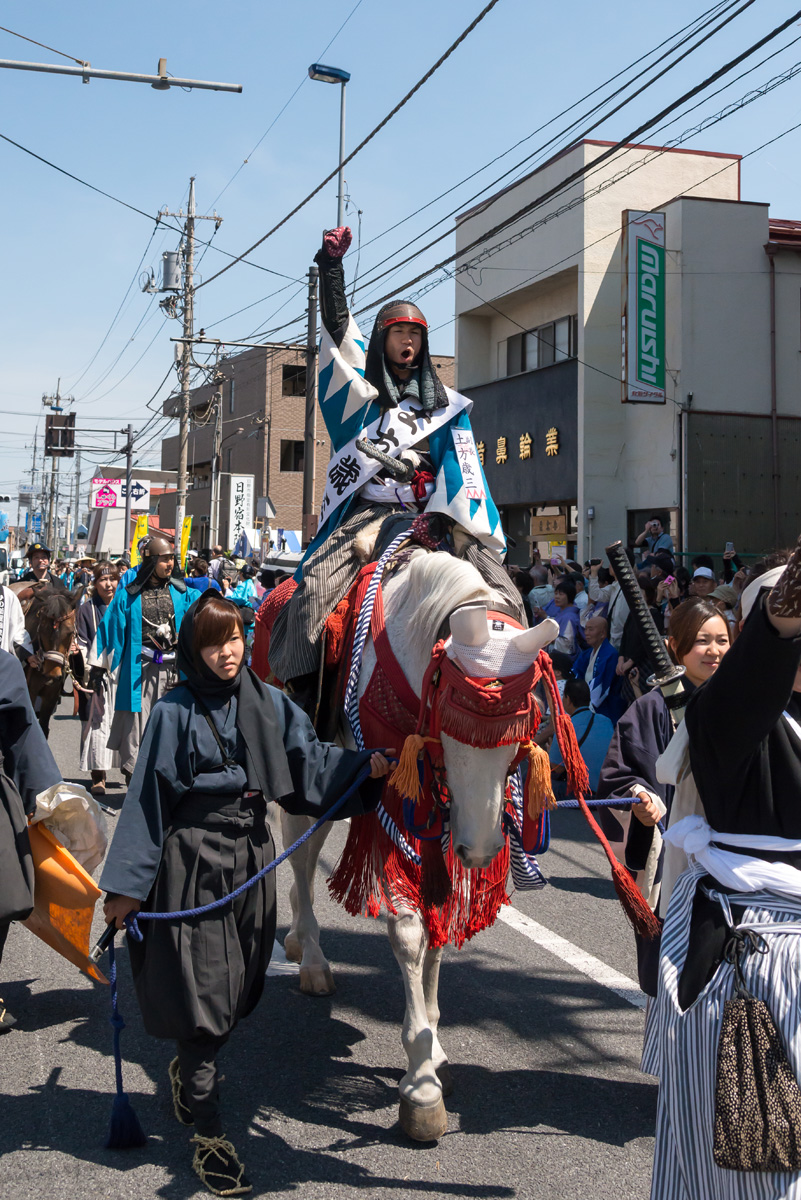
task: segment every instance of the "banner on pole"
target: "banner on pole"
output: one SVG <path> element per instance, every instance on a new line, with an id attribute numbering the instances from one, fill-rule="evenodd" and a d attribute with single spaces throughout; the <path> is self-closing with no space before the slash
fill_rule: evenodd
<path id="1" fill-rule="evenodd" d="M 182 570 L 185 570 L 186 559 L 191 532 L 192 520 L 191 515 L 184 518 L 181 535 L 179 564 Z"/>
<path id="2" fill-rule="evenodd" d="M 243 531 L 254 526 L 254 508 L 255 492 L 253 475 L 236 475 L 232 474 L 230 484 L 230 497 L 228 543 L 231 547 L 235 545 Z"/>
<path id="3" fill-rule="evenodd" d="M 148 516 L 146 513 L 141 515 L 137 518 L 131 543 L 130 550 L 131 567 L 137 567 L 141 562 L 141 557 L 138 551 L 138 542 L 148 534 Z"/>
<path id="4" fill-rule="evenodd" d="M 641 212 L 626 209 L 623 213 L 622 326 L 622 402 L 664 404 L 666 400 L 665 335 L 665 245 L 666 214 L 662 212 Z"/>

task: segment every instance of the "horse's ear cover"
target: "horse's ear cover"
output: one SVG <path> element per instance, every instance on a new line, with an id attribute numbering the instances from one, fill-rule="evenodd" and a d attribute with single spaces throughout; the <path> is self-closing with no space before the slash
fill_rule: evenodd
<path id="1" fill-rule="evenodd" d="M 453 640 L 461 645 L 478 647 L 485 644 L 491 638 L 487 618 L 487 608 L 485 604 L 465 606 L 457 609 L 450 616 L 450 629 Z"/>
<path id="2" fill-rule="evenodd" d="M 511 642 L 518 653 L 530 655 L 533 662 L 540 651 L 556 639 L 559 635 L 559 627 L 556 621 L 549 617 L 536 626 L 526 630 L 512 637 Z"/>

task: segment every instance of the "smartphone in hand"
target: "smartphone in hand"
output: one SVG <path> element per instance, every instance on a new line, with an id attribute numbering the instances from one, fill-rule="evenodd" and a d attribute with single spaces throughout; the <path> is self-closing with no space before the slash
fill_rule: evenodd
<path id="1" fill-rule="evenodd" d="M 733 541 L 726 541 L 724 553 L 733 554 L 735 549 Z"/>

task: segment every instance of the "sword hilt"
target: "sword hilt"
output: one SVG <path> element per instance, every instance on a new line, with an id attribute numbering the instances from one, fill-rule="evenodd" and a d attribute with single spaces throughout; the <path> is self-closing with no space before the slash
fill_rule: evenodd
<path id="1" fill-rule="evenodd" d="M 655 672 L 648 680 L 649 685 L 659 687 L 671 712 L 678 723 L 683 719 L 687 696 L 683 684 L 684 668 L 675 664 L 669 654 L 663 638 L 656 626 L 631 564 L 621 541 L 617 541 L 606 547 L 606 553 L 622 592 L 648 649 L 649 656 L 655 667 Z"/>
<path id="2" fill-rule="evenodd" d="M 381 463 L 384 468 L 397 482 L 407 484 L 411 482 L 414 476 L 415 468 L 410 464 L 404 464 L 393 458 L 377 448 L 374 444 L 363 438 L 357 438 L 355 443 L 357 448 L 364 454 Z"/>

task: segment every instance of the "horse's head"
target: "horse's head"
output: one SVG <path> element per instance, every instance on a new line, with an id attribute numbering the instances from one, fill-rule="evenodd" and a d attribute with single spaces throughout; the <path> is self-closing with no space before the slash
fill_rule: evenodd
<path id="1" fill-rule="evenodd" d="M 505 844 L 501 827 L 509 769 L 540 720 L 532 689 L 539 675 L 535 663 L 539 651 L 559 633 L 550 620 L 528 631 L 500 611 L 503 599 L 493 595 L 474 566 L 445 554 L 419 554 L 413 555 L 409 569 L 387 584 L 386 622 L 391 644 L 410 684 L 423 699 L 421 734 L 435 740 L 429 746 L 429 758 L 440 759 L 444 768 L 442 784 L 447 788 L 453 849 L 467 868 L 486 867 Z M 411 750 L 407 761 L 410 785 L 417 769 Z"/>
<path id="2" fill-rule="evenodd" d="M 84 588 L 80 587 L 71 591 L 58 584 L 46 584 L 37 590 L 29 615 L 29 629 L 33 633 L 43 660 L 41 669 L 43 673 L 54 677 L 62 675 L 74 636 L 76 613 Z"/>

